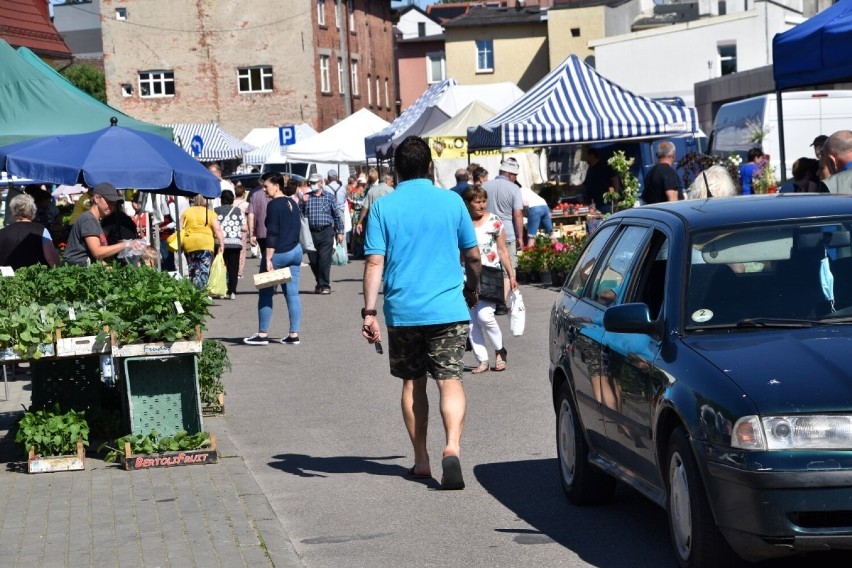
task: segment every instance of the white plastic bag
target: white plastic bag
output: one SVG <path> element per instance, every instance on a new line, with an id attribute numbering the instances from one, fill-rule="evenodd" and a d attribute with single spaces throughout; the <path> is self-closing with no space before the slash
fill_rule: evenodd
<path id="1" fill-rule="evenodd" d="M 519 290 L 513 290 L 509 297 L 509 308 L 510 312 L 509 316 L 510 322 L 510 330 L 513 336 L 520 336 L 523 334 L 525 326 L 525 308 L 522 296 Z"/>

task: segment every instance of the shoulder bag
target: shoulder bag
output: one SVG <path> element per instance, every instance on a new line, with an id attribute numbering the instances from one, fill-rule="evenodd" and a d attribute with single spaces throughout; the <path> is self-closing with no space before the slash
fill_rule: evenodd
<path id="1" fill-rule="evenodd" d="M 482 266 L 481 270 L 479 286 L 479 298 L 491 301 L 500 302 L 505 302 L 503 269 L 499 267 Z"/>

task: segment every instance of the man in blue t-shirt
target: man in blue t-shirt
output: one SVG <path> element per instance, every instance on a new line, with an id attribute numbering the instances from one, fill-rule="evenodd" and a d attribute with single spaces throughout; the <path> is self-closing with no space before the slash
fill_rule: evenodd
<path id="1" fill-rule="evenodd" d="M 459 460 L 460 444 L 466 404 L 462 381 L 464 349 L 469 328 L 469 307 L 476 304 L 481 263 L 476 233 L 464 202 L 451 192 L 435 187 L 428 178 L 432 165 L 430 147 L 419 137 L 409 136 L 395 149 L 394 162 L 400 182 L 395 191 L 373 204 L 369 211 L 365 242 L 364 301 L 362 334 L 368 342 L 379 345 L 381 334 L 376 307 L 378 293 L 384 277 L 384 316 L 388 327 L 390 370 L 392 375 L 403 379 L 402 404 L 404 421 L 414 449 L 414 464 L 407 474 L 415 478 L 430 478 L 431 472 L 426 436 L 428 418 L 427 373 L 435 379 L 440 393 L 440 407 L 448 441 L 443 452 L 442 489 L 464 489 L 464 483 Z M 464 271 L 459 261 L 460 250 L 465 260 Z"/>

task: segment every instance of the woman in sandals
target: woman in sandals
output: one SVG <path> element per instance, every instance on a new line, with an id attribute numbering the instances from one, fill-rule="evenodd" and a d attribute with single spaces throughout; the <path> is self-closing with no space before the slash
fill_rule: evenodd
<path id="1" fill-rule="evenodd" d="M 463 192 L 463 198 L 470 214 L 477 236 L 482 265 L 498 268 L 503 267 L 508 274 L 511 290 L 518 288 L 505 239 L 503 222 L 499 216 L 487 211 L 487 192 L 483 188 L 474 186 Z M 479 364 L 471 373 L 480 374 L 490 370 L 488 351 L 485 344 L 485 336 L 495 349 L 495 371 L 502 371 L 506 369 L 507 353 L 500 328 L 495 316 L 495 301 L 480 298 L 476 305 L 470 309 L 471 321 L 470 338 L 474 354 Z"/>

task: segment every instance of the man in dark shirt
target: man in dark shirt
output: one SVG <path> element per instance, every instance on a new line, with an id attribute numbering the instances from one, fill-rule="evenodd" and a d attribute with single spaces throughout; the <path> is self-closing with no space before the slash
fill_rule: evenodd
<path id="1" fill-rule="evenodd" d="M 469 187 L 469 182 L 470 174 L 466 168 L 459 168 L 455 173 L 456 185 L 449 189 L 455 192 L 461 196 Z"/>
<path id="2" fill-rule="evenodd" d="M 315 294 L 330 294 L 330 270 L 336 235 L 336 242 L 343 242 L 344 236 L 344 228 L 343 221 L 339 215 L 335 198 L 324 190 L 323 177 L 318 174 L 312 174 L 308 181 L 311 191 L 303 194 L 302 211 L 307 218 L 316 251 L 308 252 L 309 263 L 316 280 Z"/>
<path id="3" fill-rule="evenodd" d="M 657 148 L 658 163 L 650 169 L 644 179 L 644 189 L 642 197 L 646 204 L 683 200 L 684 198 L 676 172 L 672 166 L 675 160 L 675 149 L 674 144 L 668 141 L 662 141 Z"/>
<path id="4" fill-rule="evenodd" d="M 585 193 L 585 200 L 587 204 L 594 203 L 596 209 L 603 213 L 611 213 L 611 202 L 605 202 L 603 196 L 610 191 L 614 192 L 618 192 L 620 186 L 617 174 L 606 161 L 601 159 L 598 149 L 592 148 L 587 148 L 586 152 L 589 165 L 586 176 L 582 185 Z"/>

